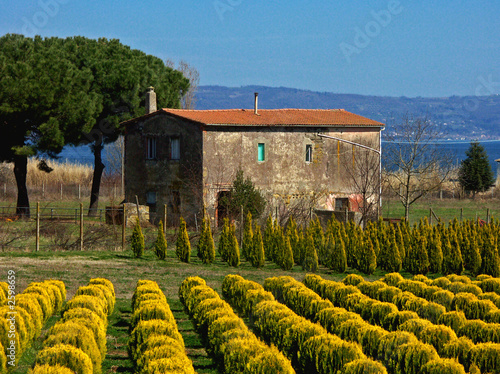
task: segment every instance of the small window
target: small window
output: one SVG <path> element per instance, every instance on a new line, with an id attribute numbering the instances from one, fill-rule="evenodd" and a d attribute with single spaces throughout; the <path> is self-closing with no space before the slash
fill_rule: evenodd
<path id="1" fill-rule="evenodd" d="M 265 161 L 265 143 L 258 143 L 258 161 L 261 162 Z"/>
<path id="2" fill-rule="evenodd" d="M 146 196 L 146 200 L 148 205 L 152 204 L 156 204 L 156 192 L 147 192 Z"/>
<path id="3" fill-rule="evenodd" d="M 307 144 L 306 146 L 306 150 L 305 161 L 308 163 L 312 162 L 312 146 L 311 144 Z"/>
<path id="4" fill-rule="evenodd" d="M 156 138 L 152 137 L 147 137 L 146 142 L 146 158 L 150 160 L 155 159 L 156 159 L 157 155 L 156 150 L 156 144 L 157 146 Z"/>
<path id="5" fill-rule="evenodd" d="M 170 142 L 171 148 L 171 160 L 180 160 L 180 139 L 178 138 L 171 138 L 171 144 Z"/>

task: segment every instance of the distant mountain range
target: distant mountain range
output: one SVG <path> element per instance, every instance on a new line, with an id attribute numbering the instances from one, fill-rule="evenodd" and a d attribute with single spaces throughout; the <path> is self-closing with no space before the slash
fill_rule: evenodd
<path id="1" fill-rule="evenodd" d="M 266 109 L 292 108 L 315 109 L 343 109 L 385 123 L 389 132 L 394 124 L 406 114 L 414 116 L 426 116 L 443 128 L 447 140 L 500 140 L 500 95 L 482 96 L 455 96 L 439 98 L 422 98 L 371 96 L 312 91 L 281 87 L 251 86 L 235 87 L 213 86 L 199 86 L 196 96 L 196 109 L 220 109 L 253 108 L 254 98 L 254 91 L 259 93 L 259 108 Z"/>

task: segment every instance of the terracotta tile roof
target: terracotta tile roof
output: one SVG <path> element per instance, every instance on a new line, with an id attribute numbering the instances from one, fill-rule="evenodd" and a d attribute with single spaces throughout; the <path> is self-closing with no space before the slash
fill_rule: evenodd
<path id="1" fill-rule="evenodd" d="M 208 110 L 194 110 L 172 109 L 166 108 L 154 113 L 161 112 L 207 125 L 225 125 L 248 126 L 283 126 L 287 125 L 308 126 L 369 126 L 380 127 L 385 124 L 349 112 L 342 109 L 325 110 L 315 109 L 259 109 L 256 115 L 253 109 Z"/>

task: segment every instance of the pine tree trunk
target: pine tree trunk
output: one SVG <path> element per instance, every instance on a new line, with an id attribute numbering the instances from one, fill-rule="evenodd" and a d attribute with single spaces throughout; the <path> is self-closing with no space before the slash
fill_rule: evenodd
<path id="1" fill-rule="evenodd" d="M 30 217 L 30 211 L 29 200 L 26 182 L 27 180 L 27 156 L 15 156 L 14 161 L 14 173 L 16 181 L 18 192 L 16 211 L 16 214 L 23 217 L 28 218 Z"/>
<path id="2" fill-rule="evenodd" d="M 102 161 L 102 156 L 103 144 L 102 143 L 98 144 L 94 144 L 92 148 L 93 148 L 94 158 L 94 168 L 92 184 L 91 192 L 89 209 L 88 214 L 89 217 L 93 217 L 97 216 L 100 189 L 100 185 L 104 168 L 105 167 Z"/>

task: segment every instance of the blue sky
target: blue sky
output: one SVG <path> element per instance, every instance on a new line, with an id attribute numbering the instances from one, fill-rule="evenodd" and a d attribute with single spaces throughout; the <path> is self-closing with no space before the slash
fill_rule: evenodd
<path id="1" fill-rule="evenodd" d="M 18 0 L 0 5 L 0 35 L 11 33 L 61 37 L 79 35 L 94 38 L 103 37 L 119 39 L 123 43 L 165 59 L 184 60 L 198 69 L 202 86 L 211 84 L 230 86 L 257 85 L 290 87 L 318 91 L 372 95 L 437 97 L 455 95 L 479 95 L 500 94 L 500 0 L 443 0 L 439 1 L 391 0 L 312 1 L 212 0 L 199 1 L 75 0 Z"/>

